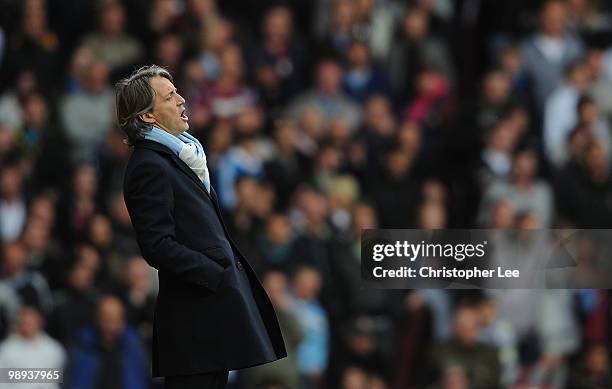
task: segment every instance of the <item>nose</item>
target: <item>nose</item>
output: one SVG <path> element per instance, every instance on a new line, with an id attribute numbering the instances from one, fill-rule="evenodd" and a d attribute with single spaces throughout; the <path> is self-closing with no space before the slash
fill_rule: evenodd
<path id="1" fill-rule="evenodd" d="M 184 98 L 179 94 L 177 92 L 177 96 L 179 101 L 179 105 L 181 105 L 185 103 L 186 102 Z"/>

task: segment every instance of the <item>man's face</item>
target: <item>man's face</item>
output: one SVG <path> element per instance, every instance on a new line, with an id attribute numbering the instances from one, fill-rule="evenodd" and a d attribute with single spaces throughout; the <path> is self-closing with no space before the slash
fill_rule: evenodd
<path id="1" fill-rule="evenodd" d="M 339 92 L 341 86 L 342 76 L 342 70 L 338 64 L 334 62 L 324 62 L 319 65 L 318 72 L 318 88 L 324 93 L 328 94 L 333 95 Z"/>
<path id="2" fill-rule="evenodd" d="M 177 135 L 189 129 L 188 118 L 185 114 L 185 99 L 179 95 L 172 82 L 164 77 L 159 76 L 150 79 L 150 83 L 155 92 L 155 98 L 154 107 L 152 113 L 155 120 L 154 124 L 170 133 Z"/>
<path id="3" fill-rule="evenodd" d="M 550 1 L 545 7 L 542 13 L 541 20 L 542 28 L 544 32 L 548 35 L 553 36 L 558 36 L 563 33 L 566 27 L 566 19 L 567 15 L 565 6 L 563 2 L 557 1 Z"/>
<path id="4" fill-rule="evenodd" d="M 31 308 L 23 308 L 20 313 L 18 324 L 18 331 L 22 337 L 27 339 L 31 339 L 35 337 L 40 331 L 42 326 L 42 320 L 40 314 L 35 310 Z"/>
<path id="5" fill-rule="evenodd" d="M 287 41 L 291 34 L 291 16 L 287 9 L 283 8 L 277 8 L 269 13 L 266 19 L 264 28 L 266 36 L 270 39 L 278 41 Z"/>
<path id="6" fill-rule="evenodd" d="M 364 67 L 368 65 L 370 60 L 369 55 L 368 46 L 362 42 L 353 42 L 349 49 L 348 54 L 348 59 L 351 65 L 355 67 Z"/>
<path id="7" fill-rule="evenodd" d="M 125 12 L 122 6 L 116 4 L 114 5 L 110 5 L 103 11 L 102 16 L 101 25 L 102 23 L 102 30 L 113 35 L 121 33 L 124 29 L 125 21 Z"/>
<path id="8" fill-rule="evenodd" d="M 116 339 L 121 334 L 124 329 L 125 324 L 123 307 L 120 301 L 112 296 L 104 299 L 99 303 L 97 320 L 99 328 L 104 338 L 109 339 Z"/>

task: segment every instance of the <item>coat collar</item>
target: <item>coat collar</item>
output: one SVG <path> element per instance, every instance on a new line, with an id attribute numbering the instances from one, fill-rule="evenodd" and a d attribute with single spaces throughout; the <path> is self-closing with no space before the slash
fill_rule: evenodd
<path id="1" fill-rule="evenodd" d="M 200 179 L 190 167 L 184 162 L 168 147 L 156 141 L 148 139 L 142 139 L 134 144 L 134 148 L 145 148 L 169 155 L 174 163 L 193 181 L 194 181 L 200 189 L 215 205 L 216 201 L 213 197 L 217 197 L 211 185 L 211 193 L 208 193 Z"/>
<path id="2" fill-rule="evenodd" d="M 158 142 L 154 141 L 150 139 L 144 139 L 137 141 L 134 145 L 135 148 L 146 148 L 150 149 L 164 153 L 170 154 L 174 154 L 171 149 L 164 145 Z"/>

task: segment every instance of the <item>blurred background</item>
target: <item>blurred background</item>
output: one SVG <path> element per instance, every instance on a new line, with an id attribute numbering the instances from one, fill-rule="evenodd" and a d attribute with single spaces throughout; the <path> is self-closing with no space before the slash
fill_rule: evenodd
<path id="1" fill-rule="evenodd" d="M 230 373 L 230 389 L 323 389 L 612 388 L 610 361 L 612 319 L 611 296 L 608 290 L 367 290 L 360 285 L 360 229 L 365 228 L 609 228 L 612 223 L 612 183 L 610 176 L 612 97 L 612 5 L 609 1 L 463 0 L 0 0 L 0 274 L 0 367 L 66 367 L 63 387 L 83 389 L 161 388 L 162 381 L 150 379 L 150 349 L 157 282 L 155 272 L 141 259 L 122 194 L 123 170 L 130 153 L 115 122 L 113 84 L 141 65 L 154 63 L 167 67 L 187 102 L 191 133 L 202 141 L 230 230 L 262 280 L 277 310 L 290 356 L 271 364 Z M 594 255 L 587 242 L 579 248 L 586 255 Z"/>

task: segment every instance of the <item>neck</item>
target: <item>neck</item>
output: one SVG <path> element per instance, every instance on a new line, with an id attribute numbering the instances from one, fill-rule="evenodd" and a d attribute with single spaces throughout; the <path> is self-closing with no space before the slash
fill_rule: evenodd
<path id="1" fill-rule="evenodd" d="M 106 349 L 112 349 L 116 344 L 117 337 L 115 335 L 107 334 L 102 334 L 101 337 L 101 345 Z"/>
<path id="2" fill-rule="evenodd" d="M 294 146 L 291 144 L 280 143 L 279 145 L 279 149 L 282 154 L 290 155 L 293 154 L 294 150 Z"/>
<path id="3" fill-rule="evenodd" d="M 123 33 L 120 31 L 102 31 L 101 35 L 102 35 L 107 39 L 114 39 L 120 36 Z"/>
<path id="4" fill-rule="evenodd" d="M 27 341 L 33 341 L 37 336 L 36 332 L 35 334 L 23 333 L 24 332 L 20 333 L 20 334 L 22 338 L 23 339 Z"/>
<path id="5" fill-rule="evenodd" d="M 271 53 L 276 54 L 283 52 L 286 48 L 287 46 L 286 41 L 285 41 L 281 39 L 274 39 L 272 38 L 267 40 L 265 44 L 267 48 Z"/>
<path id="6" fill-rule="evenodd" d="M 526 179 L 518 178 L 520 179 L 516 179 L 515 184 L 516 187 L 522 190 L 525 190 L 531 187 L 531 183 L 532 183 L 530 179 Z"/>
<path id="7" fill-rule="evenodd" d="M 233 77 L 232 77 L 225 75 L 221 75 L 221 76 L 218 81 L 218 85 L 221 90 L 226 90 L 224 91 L 230 90 L 237 89 L 239 82 Z"/>
<path id="8" fill-rule="evenodd" d="M 184 131 L 173 131 L 165 127 L 158 123 L 155 123 L 155 126 L 177 137 Z"/>
<path id="9" fill-rule="evenodd" d="M 543 33 L 545 37 L 549 38 L 550 39 L 558 39 L 562 37 L 562 32 L 550 31 L 544 31 Z"/>

